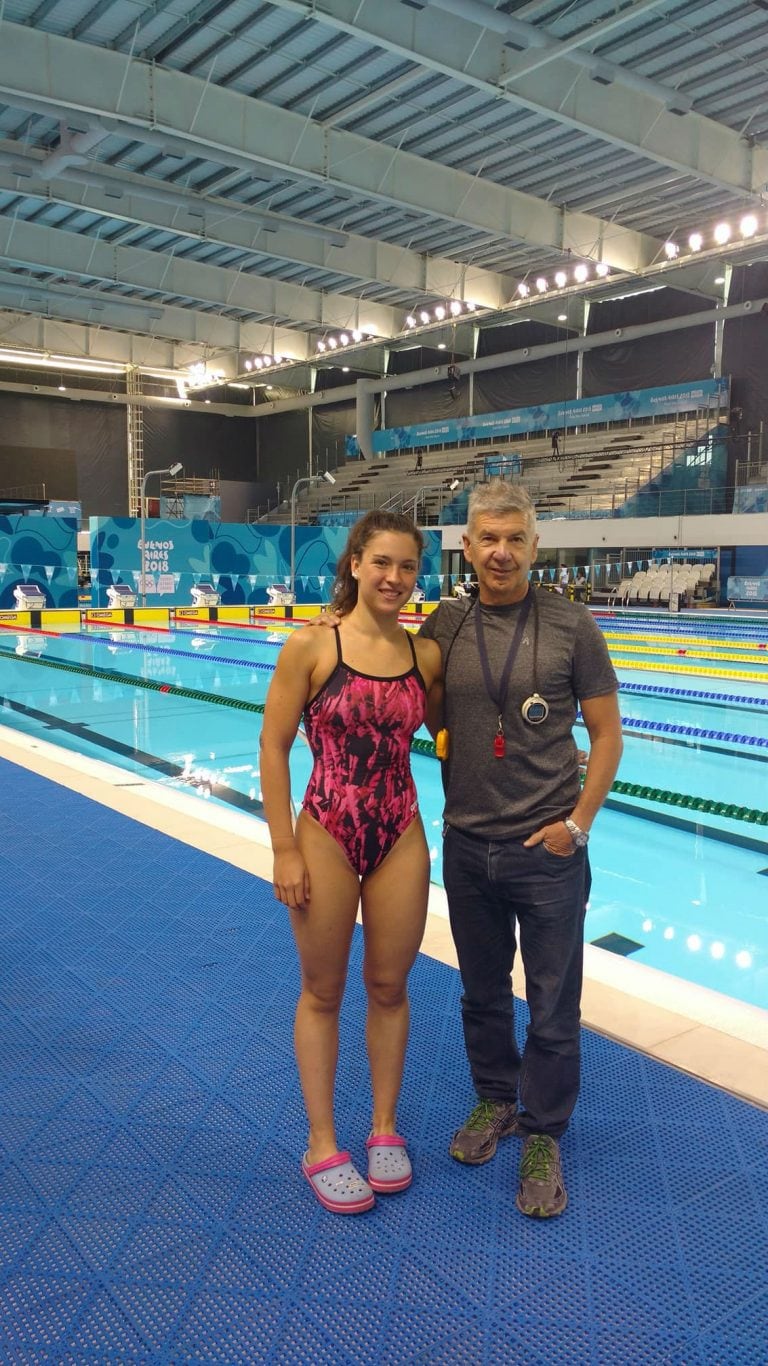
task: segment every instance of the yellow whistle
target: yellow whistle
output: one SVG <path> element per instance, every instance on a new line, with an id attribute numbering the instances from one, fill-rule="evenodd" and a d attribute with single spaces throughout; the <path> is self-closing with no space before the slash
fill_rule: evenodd
<path id="1" fill-rule="evenodd" d="M 448 758 L 450 746 L 450 735 L 448 729 L 442 728 L 437 734 L 435 741 L 435 747 L 436 755 L 442 762 Z"/>

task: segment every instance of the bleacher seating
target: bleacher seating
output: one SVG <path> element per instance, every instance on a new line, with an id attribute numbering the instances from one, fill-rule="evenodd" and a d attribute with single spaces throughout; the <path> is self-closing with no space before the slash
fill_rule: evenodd
<path id="1" fill-rule="evenodd" d="M 643 515 L 661 511 L 666 488 L 672 487 L 678 501 L 699 474 L 680 457 L 688 445 L 705 440 L 710 428 L 690 422 L 669 421 L 630 427 L 567 433 L 559 457 L 553 459 L 548 436 L 521 437 L 463 448 L 422 450 L 421 469 L 415 469 L 415 451 L 389 453 L 385 458 L 350 461 L 334 470 L 336 484 L 332 489 L 326 484 L 309 487 L 297 503 L 297 522 L 310 522 L 335 511 L 361 514 L 373 506 L 398 508 L 412 514 L 421 525 L 462 524 L 466 517 L 466 501 L 470 489 L 484 478 L 486 457 L 515 452 L 521 456 L 520 480 L 529 490 L 541 518 Z M 290 502 L 286 500 L 264 517 L 263 521 L 284 522 L 290 517 Z M 458 489 L 449 486 L 458 479 Z"/>

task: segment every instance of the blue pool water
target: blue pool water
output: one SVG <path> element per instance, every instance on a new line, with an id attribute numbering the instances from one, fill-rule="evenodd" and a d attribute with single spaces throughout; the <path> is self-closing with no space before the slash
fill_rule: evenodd
<path id="1" fill-rule="evenodd" d="M 97 629 L 66 636 L 0 634 L 0 722 L 183 789 L 258 815 L 260 811 L 258 748 L 261 716 L 248 705 L 263 703 L 284 632 L 215 626 L 169 632 Z M 611 797 L 595 828 L 590 848 L 594 880 L 586 937 L 647 964 L 754 1004 L 768 1006 L 768 827 L 642 797 Z M 765 628 L 707 620 L 695 635 L 686 623 L 641 619 L 632 623 L 602 620 L 620 679 L 626 745 L 619 776 L 623 783 L 744 807 L 768 808 L 768 664 Z M 441 879 L 440 837 L 442 794 L 437 760 L 415 753 L 413 765 L 436 881 Z M 292 754 L 292 786 L 299 801 L 311 768 L 308 750 L 299 739 Z M 676 672 L 676 660 L 712 675 Z M 706 660 L 691 656 L 707 639 Z M 750 673 L 750 679 L 722 676 L 728 671 Z M 139 686 L 144 679 L 168 691 Z M 586 747 L 586 734 L 577 727 L 577 739 Z M 639 652 L 630 655 L 624 647 L 635 642 Z M 677 644 L 657 640 L 674 635 Z"/>

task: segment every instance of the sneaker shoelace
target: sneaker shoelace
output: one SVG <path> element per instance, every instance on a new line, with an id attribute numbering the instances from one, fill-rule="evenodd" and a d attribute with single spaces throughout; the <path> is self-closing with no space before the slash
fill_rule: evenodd
<path id="1" fill-rule="evenodd" d="M 495 1107 L 493 1102 L 488 1100 L 480 1100 L 471 1113 L 465 1126 L 465 1130 L 482 1130 L 488 1128 L 496 1118 Z"/>
<path id="2" fill-rule="evenodd" d="M 550 1179 L 553 1160 L 552 1150 L 544 1137 L 534 1136 L 527 1145 L 521 1165 L 521 1177 L 546 1183 Z"/>

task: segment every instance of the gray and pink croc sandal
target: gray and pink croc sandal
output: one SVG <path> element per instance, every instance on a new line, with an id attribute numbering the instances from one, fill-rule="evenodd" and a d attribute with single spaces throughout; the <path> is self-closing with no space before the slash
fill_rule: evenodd
<path id="1" fill-rule="evenodd" d="M 302 1160 L 302 1170 L 320 1203 L 329 1211 L 340 1214 L 358 1214 L 368 1210 L 375 1204 L 375 1197 L 370 1185 L 365 1182 L 353 1165 L 349 1152 L 341 1151 L 322 1161 L 314 1164 L 307 1163 L 307 1153 Z"/>
<path id="2" fill-rule="evenodd" d="M 371 1188 L 378 1193 L 394 1193 L 404 1190 L 411 1184 L 413 1174 L 404 1139 L 396 1134 L 375 1135 L 371 1134 L 366 1141 L 368 1153 L 368 1182 Z"/>

